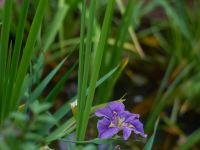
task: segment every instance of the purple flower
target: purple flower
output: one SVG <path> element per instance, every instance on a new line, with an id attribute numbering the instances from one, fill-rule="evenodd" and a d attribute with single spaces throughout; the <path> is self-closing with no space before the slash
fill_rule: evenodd
<path id="1" fill-rule="evenodd" d="M 99 138 L 106 139 L 106 138 L 110 138 L 115 135 L 120 131 L 123 131 L 123 136 L 124 140 L 127 140 L 130 136 L 132 132 L 133 132 L 145 138 L 148 136 L 145 134 L 144 133 L 143 125 L 139 120 L 139 116 L 140 115 L 131 113 L 125 110 L 124 104 L 120 102 L 112 102 L 108 103 L 107 107 L 99 109 L 96 111 L 95 115 L 99 117 L 104 117 L 103 119 L 98 121 L 97 126 L 99 134 Z"/>

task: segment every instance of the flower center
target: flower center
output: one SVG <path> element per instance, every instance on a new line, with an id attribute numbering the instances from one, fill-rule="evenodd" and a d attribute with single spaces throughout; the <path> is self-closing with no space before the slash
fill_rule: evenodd
<path id="1" fill-rule="evenodd" d="M 117 127 L 121 129 L 124 127 L 125 121 L 124 123 L 125 119 L 125 118 L 116 117 L 115 116 L 114 121 L 111 122 L 109 126 L 110 127 Z"/>
<path id="2" fill-rule="evenodd" d="M 125 122 L 125 118 L 122 118 L 118 116 L 114 117 L 114 120 L 110 123 L 109 128 L 113 127 L 117 127 L 121 130 L 125 127 L 131 128 L 135 128 L 132 124 L 128 123 Z"/>
<path id="3" fill-rule="evenodd" d="M 117 125 L 120 129 L 121 127 L 122 129 L 124 122 L 125 119 L 123 118 L 117 117 Z"/>

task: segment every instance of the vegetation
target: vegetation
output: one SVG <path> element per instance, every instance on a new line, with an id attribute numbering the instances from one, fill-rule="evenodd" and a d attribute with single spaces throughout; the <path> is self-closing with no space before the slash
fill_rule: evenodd
<path id="1" fill-rule="evenodd" d="M 200 5 L 198 0 L 185 1 L 179 0 L 75 0 L 21 0 L 0 0 L 0 18 L 1 22 L 0 29 L 1 34 L 0 43 L 0 150 L 23 150 L 78 149 L 92 150 L 99 149 L 176 149 L 180 150 L 191 149 L 198 149 L 200 142 L 200 124 L 199 119 L 200 111 L 199 107 L 200 75 L 199 65 L 200 61 L 200 13 L 198 9 Z M 98 127 L 103 122 L 109 122 L 108 128 L 115 127 L 117 132 L 113 131 L 106 135 L 98 136 L 98 131 L 104 134 L 104 130 Z M 124 104 L 129 111 L 125 111 L 124 108 L 116 109 Z M 113 111 L 111 116 L 107 116 L 106 111 Z M 94 114 L 103 118 L 104 121 L 98 119 Z M 131 136 L 127 135 L 130 130 Z M 101 109 L 106 112 L 102 114 Z M 121 133 L 124 129 L 126 132 Z"/>

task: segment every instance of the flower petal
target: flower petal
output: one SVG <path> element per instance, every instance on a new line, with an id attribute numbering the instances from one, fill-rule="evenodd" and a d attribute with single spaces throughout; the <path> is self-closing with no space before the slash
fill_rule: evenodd
<path id="1" fill-rule="evenodd" d="M 131 130 L 133 130 L 135 134 L 138 134 L 145 138 L 148 136 L 145 134 L 144 135 L 144 131 L 143 124 L 138 120 L 140 119 L 134 119 L 136 120 L 131 120 L 131 124 L 135 127 Z"/>
<path id="2" fill-rule="evenodd" d="M 110 102 L 109 104 L 108 102 L 108 107 L 113 111 L 118 113 L 122 111 L 124 111 L 125 107 L 123 103 L 121 102 Z"/>
<path id="3" fill-rule="evenodd" d="M 125 127 L 123 129 L 123 139 L 126 140 L 130 137 L 132 130 L 131 128 Z"/>
<path id="4" fill-rule="evenodd" d="M 103 120 L 98 120 L 97 126 L 99 133 L 103 132 L 105 129 L 106 131 L 109 126 L 111 122 L 106 118 L 101 119 Z"/>
<path id="5" fill-rule="evenodd" d="M 131 113 L 128 111 L 124 111 L 119 114 L 119 115 L 121 118 L 125 118 L 125 122 L 128 122 L 132 120 L 139 119 L 139 114 L 135 114 Z"/>
<path id="6" fill-rule="evenodd" d="M 108 118 L 108 119 L 113 117 L 111 110 L 108 108 L 99 108 L 101 109 L 97 109 L 97 111 L 95 113 L 96 116 L 100 117 L 104 117 Z"/>
<path id="7" fill-rule="evenodd" d="M 119 132 L 119 128 L 117 127 L 109 127 L 111 128 L 106 128 L 108 129 L 103 131 L 105 132 L 102 132 L 100 135 L 99 133 L 99 138 L 104 139 L 110 138 L 115 135 Z"/>
<path id="8" fill-rule="evenodd" d="M 110 123 L 111 123 L 110 120 L 106 119 L 108 118 L 104 118 L 101 120 L 99 120 L 97 126 L 99 134 L 99 138 L 106 139 L 104 138 L 109 138 L 118 133 L 119 132 L 119 128 L 117 127 L 109 127 Z"/>

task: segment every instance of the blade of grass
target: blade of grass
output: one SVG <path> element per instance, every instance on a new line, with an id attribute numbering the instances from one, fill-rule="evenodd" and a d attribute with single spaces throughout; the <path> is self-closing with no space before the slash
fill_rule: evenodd
<path id="1" fill-rule="evenodd" d="M 49 134 L 46 138 L 46 142 L 50 142 L 62 137 L 64 137 L 62 136 L 68 133 L 67 130 L 71 128 L 72 128 L 72 127 L 75 123 L 75 118 L 73 117 L 70 119 L 69 119 L 63 124 L 58 128 Z"/>
<path id="2" fill-rule="evenodd" d="M 5 90 L 5 93 L 12 93 L 13 88 L 13 84 L 15 80 L 17 70 L 18 66 L 19 59 L 20 55 L 20 51 L 23 37 L 25 23 L 26 21 L 27 11 L 28 13 L 29 0 L 23 2 L 22 9 L 20 15 L 20 20 L 17 28 L 17 32 L 15 44 L 13 53 L 12 55 L 12 59 L 9 60 L 11 61 L 7 61 L 11 63 L 10 68 L 10 73 L 7 75 L 6 75 L 8 82 L 7 89 L 9 89 L 9 91 Z M 6 98 L 8 101 L 7 105 L 4 105 L 3 109 L 6 109 L 4 110 L 3 111 L 3 117 L 6 111 L 8 106 L 9 106 L 9 101 L 11 97 L 11 94 L 7 94 L 6 97 Z M 10 55 L 12 51 L 10 48 Z"/>
<path id="3" fill-rule="evenodd" d="M 8 53 L 9 38 L 11 22 L 12 4 L 13 0 L 6 0 L 5 2 L 5 6 L 3 12 L 3 22 L 1 34 L 1 38 L 0 55 L 0 68 L 1 66 L 0 72 L 1 70 L 0 75 L 2 81 L 3 78 L 1 77 L 4 77 L 4 73 L 6 66 L 7 57 Z"/>
<path id="4" fill-rule="evenodd" d="M 128 30 L 133 42 L 135 46 L 135 48 L 142 59 L 143 58 L 145 57 L 145 53 L 143 51 L 138 41 L 138 38 L 137 37 L 134 29 L 133 26 L 129 25 Z M 118 6 L 121 13 L 122 14 L 124 14 L 125 10 L 125 7 L 122 1 L 123 0 L 118 0 L 116 1 Z M 133 5 L 137 5 L 136 1 L 132 0 L 133 4 L 131 5 L 135 4 Z M 132 11 L 134 8 L 133 6 Z M 144 3 L 143 1 L 142 3 Z"/>
<path id="5" fill-rule="evenodd" d="M 160 0 L 158 1 L 161 6 L 163 6 L 163 7 L 165 10 L 168 16 L 173 19 L 173 20 L 178 27 L 179 29 L 180 27 L 180 29 L 183 34 L 192 45 L 193 43 L 192 38 L 193 40 L 192 36 L 191 36 L 186 23 L 184 22 L 183 18 L 178 15 L 175 11 L 176 10 L 172 8 L 167 0 Z"/>
<path id="6" fill-rule="evenodd" d="M 165 107 L 168 101 L 167 101 L 170 96 L 178 85 L 189 72 L 193 66 L 193 64 L 191 64 L 187 66 L 176 78 L 165 93 L 164 94 L 161 99 L 155 106 L 155 107 L 152 108 L 152 111 L 149 116 L 148 119 L 146 126 L 146 130 L 147 132 L 151 130 L 156 119 L 159 115 L 161 112 Z"/>
<path id="7" fill-rule="evenodd" d="M 85 0 L 82 0 L 82 5 L 81 18 L 81 22 L 80 39 L 79 56 L 79 60 L 78 77 L 78 114 L 79 114 L 83 113 L 81 112 L 83 105 L 81 99 L 82 99 L 81 96 L 81 91 L 83 79 L 82 77 L 83 77 L 84 60 L 84 44 L 85 28 L 86 10 L 86 4 Z M 78 117 L 76 118 L 78 123 L 77 126 L 77 130 L 80 130 L 81 120 L 81 119 L 82 118 Z M 76 132 L 77 136 L 78 137 L 80 133 L 78 131 L 77 134 Z"/>
<path id="8" fill-rule="evenodd" d="M 26 103 L 25 110 L 27 110 L 27 109 L 31 103 L 33 103 L 41 94 L 45 88 L 55 75 L 64 63 L 65 62 L 67 58 L 64 59 L 50 72 L 48 76 L 46 76 L 46 77 L 36 88 L 32 93 Z"/>
<path id="9" fill-rule="evenodd" d="M 69 71 L 67 71 L 63 78 L 56 84 L 54 88 L 53 88 L 45 99 L 44 101 L 50 102 L 54 102 L 53 101 L 58 93 L 65 83 L 69 78 L 69 77 L 72 73 L 73 70 L 74 72 L 75 67 L 76 67 L 78 62 L 76 63 L 75 63 Z"/>
<path id="10" fill-rule="evenodd" d="M 91 143 L 99 145 L 102 144 L 110 144 L 114 142 L 115 141 L 116 143 L 117 139 L 119 141 L 123 141 L 123 139 L 112 138 L 110 139 L 102 139 L 96 138 L 92 140 L 82 141 L 76 141 L 64 139 L 58 139 L 61 141 L 70 142 L 80 144 L 90 144 L 88 143 L 93 144 Z M 93 148 L 92 150 L 94 150 Z"/>
<path id="11" fill-rule="evenodd" d="M 105 16 L 104 18 L 103 25 L 100 37 L 97 48 L 95 52 L 94 61 L 92 68 L 91 74 L 91 78 L 89 88 L 89 92 L 87 97 L 86 102 L 85 108 L 83 113 L 82 113 L 77 117 L 81 117 L 81 118 L 83 121 L 81 125 L 78 129 L 77 132 L 80 132 L 79 137 L 76 138 L 79 140 L 84 140 L 86 130 L 88 122 L 90 110 L 91 108 L 94 96 L 96 84 L 98 77 L 100 69 L 102 58 L 107 40 L 108 33 L 109 31 L 112 18 L 114 4 L 115 2 L 115 0 L 109 0 L 108 3 L 106 10 Z"/>
<path id="12" fill-rule="evenodd" d="M 30 1 L 28 0 L 27 1 L 23 1 L 23 3 L 22 10 L 20 15 L 20 19 L 17 29 L 16 39 L 14 47 L 14 50 L 12 58 L 12 63 L 11 70 L 12 74 L 11 79 L 11 83 L 14 82 L 14 78 L 16 77 L 16 73 L 18 68 L 19 63 L 20 53 L 23 37 L 25 24 L 26 23 L 26 19 L 28 11 Z"/>
<path id="13" fill-rule="evenodd" d="M 12 92 L 10 107 L 10 110 L 8 111 L 11 111 L 17 108 L 18 102 L 19 102 L 20 94 L 24 78 L 26 74 L 31 58 L 34 51 L 34 45 L 36 41 L 38 33 L 39 32 L 43 17 L 44 16 L 45 8 L 47 5 L 48 0 L 41 0 L 43 1 L 39 1 L 38 7 L 35 15 L 33 21 L 27 40 L 22 57 L 22 59 L 20 63 L 19 69 L 17 73 L 16 81 L 14 89 Z"/>
<path id="14" fill-rule="evenodd" d="M 41 49 L 44 52 L 49 48 L 61 26 L 64 19 L 66 15 L 68 10 L 68 6 L 65 4 L 61 5 L 63 6 L 58 7 L 58 9 L 52 22 L 47 29 L 44 36 L 42 42 L 43 40 L 42 44 L 43 42 Z"/>
<path id="15" fill-rule="evenodd" d="M 94 19 L 95 13 L 96 1 L 91 1 L 90 7 L 89 10 L 89 16 L 87 26 L 87 31 L 86 46 L 84 62 L 83 74 L 82 78 L 82 87 L 79 88 L 81 88 L 80 103 L 78 103 L 80 110 L 78 116 L 79 117 L 80 117 L 84 109 L 85 105 L 86 97 L 86 93 L 85 95 L 88 85 L 89 74 L 90 68 L 91 58 L 91 54 L 92 41 L 93 29 Z M 78 127 L 77 128 L 77 137 L 79 137 L 79 133 L 82 133 L 79 130 L 82 128 Z M 77 123 L 81 125 L 81 120 L 82 119 L 78 119 L 79 122 Z"/>
<path id="16" fill-rule="evenodd" d="M 159 119 L 158 118 L 154 126 L 154 130 L 152 135 L 149 139 L 145 145 L 144 150 L 151 150 L 153 146 L 153 144 L 155 137 L 157 129 L 159 123 Z"/>
<path id="17" fill-rule="evenodd" d="M 10 88 L 9 90 L 10 79 L 9 81 L 11 74 L 11 69 L 10 71 L 11 67 L 10 69 L 11 65 L 11 59 L 12 47 L 12 43 L 11 41 L 10 46 L 8 53 L 9 53 L 8 55 L 5 71 L 4 85 L 4 89 L 3 100 L 6 100 L 9 96 L 10 95 L 9 93 L 10 91 L 9 92 Z M 2 115 L 4 119 L 5 115 L 7 109 L 6 109 L 9 103 L 8 102 L 10 101 L 2 101 L 4 102 L 3 105 L 5 107 L 1 108 L 3 109 L 1 113 L 3 113 L 0 115 Z"/>
<path id="18" fill-rule="evenodd" d="M 132 17 L 133 15 L 134 1 L 129 1 L 125 10 L 119 29 L 115 43 L 111 50 L 110 54 L 111 58 L 110 56 L 109 60 L 105 60 L 106 62 L 104 62 L 102 70 L 103 69 L 108 68 L 108 69 L 112 68 L 118 64 L 120 63 L 122 55 L 123 50 L 122 48 L 126 38 L 128 32 L 128 28 L 131 22 Z M 115 81 L 112 79 L 111 79 L 107 81 L 99 88 L 98 99 L 97 103 L 100 104 L 101 102 L 101 100 L 108 100 L 112 95 L 112 91 L 115 84 Z M 113 78 L 115 78 L 116 75 L 115 74 Z M 104 63 L 108 62 L 108 64 L 106 64 Z"/>
<path id="19" fill-rule="evenodd" d="M 164 76 L 162 80 L 161 84 L 159 88 L 154 102 L 153 107 L 155 107 L 160 99 L 165 88 L 167 84 L 168 79 L 170 75 L 175 64 L 175 57 L 172 57 L 170 61 Z"/>
<path id="20" fill-rule="evenodd" d="M 8 101 L 5 98 L 5 93 L 3 89 L 4 89 L 5 85 L 4 85 L 6 81 L 5 80 L 6 76 L 5 75 L 6 69 L 6 65 L 8 54 L 8 48 L 10 29 L 11 24 L 12 2 L 14 1 L 10 0 L 6 0 L 5 3 L 3 11 L 3 23 L 1 33 L 0 50 L 0 84 L 0 102 L 0 124 L 3 121 L 4 117 L 4 113 L 2 112 L 1 111 L 4 111 L 6 101 Z"/>

